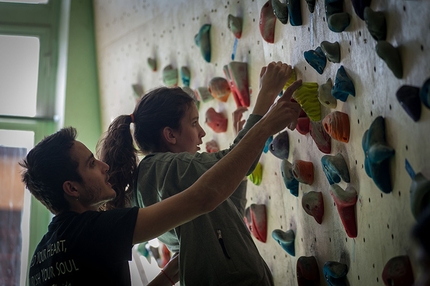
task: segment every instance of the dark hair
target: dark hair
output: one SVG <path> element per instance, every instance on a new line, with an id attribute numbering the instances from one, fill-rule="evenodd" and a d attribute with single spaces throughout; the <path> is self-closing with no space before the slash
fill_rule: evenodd
<path id="1" fill-rule="evenodd" d="M 122 115 L 117 117 L 110 125 L 106 134 L 97 144 L 97 151 L 99 159 L 110 166 L 109 173 L 110 182 L 117 195 L 115 199 L 107 204 L 107 209 L 129 206 L 130 198 L 130 192 L 135 182 L 138 159 L 139 154 L 147 154 L 152 152 L 163 151 L 162 131 L 165 127 L 169 127 L 175 130 L 180 130 L 180 122 L 185 113 L 194 101 L 192 97 L 179 87 L 172 88 L 162 87 L 150 91 L 139 100 L 132 115 Z M 134 124 L 134 131 L 133 136 L 138 149 L 134 146 L 130 128 L 132 120 Z"/>
<path id="2" fill-rule="evenodd" d="M 72 127 L 68 127 L 62 129 L 55 133 L 45 138 L 40 142 L 31 150 L 23 161 L 18 164 L 24 168 L 22 175 L 22 180 L 33 195 L 54 214 L 56 214 L 69 209 L 69 202 L 64 198 L 63 183 L 69 180 L 82 182 L 82 178 L 78 172 L 78 163 L 71 158 L 70 151 L 75 141 L 77 134 L 76 129 Z"/>

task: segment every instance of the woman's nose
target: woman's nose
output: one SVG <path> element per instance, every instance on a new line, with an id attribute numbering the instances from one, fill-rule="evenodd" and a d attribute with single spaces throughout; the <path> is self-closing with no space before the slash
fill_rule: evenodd
<path id="1" fill-rule="evenodd" d="M 201 126 L 202 125 L 199 125 L 200 127 L 200 138 L 203 138 L 206 134 L 206 133 L 202 127 Z"/>

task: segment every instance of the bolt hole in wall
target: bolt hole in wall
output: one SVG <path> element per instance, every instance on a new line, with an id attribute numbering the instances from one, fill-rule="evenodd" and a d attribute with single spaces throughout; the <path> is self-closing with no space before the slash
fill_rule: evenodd
<path id="1" fill-rule="evenodd" d="M 282 176 L 276 176 L 282 162 L 269 152 L 262 155 L 265 170 L 259 187 L 248 182 L 248 203 L 265 203 L 267 208 L 268 239 L 266 243 L 255 242 L 272 271 L 277 285 L 298 285 L 294 275 L 298 258 L 302 256 L 316 256 L 322 281 L 323 265 L 328 261 L 342 262 L 348 265 L 347 278 L 352 286 L 358 279 L 362 285 L 378 283 L 385 265 L 390 258 L 400 255 L 410 255 L 412 249 L 408 234 L 404 230 L 414 223 L 409 207 L 409 195 L 399 195 L 410 187 L 411 179 L 405 171 L 404 163 L 407 158 L 417 172 L 428 167 L 428 152 L 429 139 L 422 137 L 429 124 L 429 111 L 423 106 L 421 121 L 413 122 L 396 99 L 396 89 L 405 84 L 421 86 L 430 75 L 425 73 L 430 62 L 428 54 L 413 52 L 412 45 L 423 52 L 430 39 L 421 37 L 429 32 L 419 19 L 427 19 L 428 5 L 422 1 L 411 1 L 396 3 L 386 0 L 372 1 L 371 9 L 386 12 L 388 34 L 387 41 L 396 47 L 402 45 L 403 78 L 397 78 L 383 59 L 378 56 L 375 49 L 377 43 L 372 37 L 363 20 L 356 14 L 351 1 L 344 1 L 343 8 L 351 17 L 351 24 L 341 33 L 331 31 L 327 26 L 330 22 L 323 1 L 316 1 L 314 14 L 308 11 L 305 1 L 301 1 L 302 26 L 292 26 L 290 21 L 284 25 L 276 19 L 274 44 L 263 39 L 259 29 L 260 12 L 266 1 L 198 1 L 180 1 L 188 5 L 174 4 L 162 0 L 147 4 L 146 10 L 160 11 L 154 17 L 142 10 L 128 30 L 122 31 L 112 23 L 109 27 L 98 25 L 98 38 L 103 44 L 99 50 L 101 85 L 114 81 L 118 72 L 127 76 L 128 83 L 114 88 L 118 90 L 103 90 L 102 99 L 110 108 L 105 110 L 105 123 L 114 114 L 130 113 L 135 105 L 133 101 L 126 107 L 115 104 L 118 94 L 131 95 L 130 86 L 137 80 L 133 73 L 146 76 L 139 78 L 146 91 L 163 83 L 159 72 L 152 73 L 144 64 L 146 57 L 153 56 L 155 47 L 160 69 L 169 64 L 176 66 L 189 65 L 192 77 L 190 88 L 206 86 L 211 77 L 224 75 L 222 68 L 231 61 L 231 49 L 235 39 L 227 28 L 227 15 L 243 16 L 243 33 L 237 44 L 236 60 L 248 62 L 249 86 L 258 91 L 260 67 L 272 61 L 285 61 L 294 66 L 298 78 L 321 85 L 331 78 L 335 86 L 337 70 L 343 65 L 355 88 L 355 96 L 350 96 L 344 101 L 338 100 L 335 108 L 321 107 L 321 117 L 334 111 L 346 112 L 357 124 L 350 124 L 350 140 L 347 144 L 332 139 L 330 155 L 343 154 L 348 165 L 351 181 L 342 185 L 355 187 L 360 204 L 354 207 L 358 232 L 356 238 L 348 238 L 338 212 L 339 203 L 335 203 L 330 191 L 331 187 L 322 169 L 321 159 L 324 154 L 317 148 L 310 134 L 303 135 L 295 131 L 289 132 L 290 151 L 288 161 L 305 160 L 313 162 L 315 179 L 312 185 L 300 183 L 297 197 L 293 196 L 284 185 Z M 378 116 L 384 116 L 387 144 L 396 150 L 390 162 L 392 188 L 398 190 L 399 197 L 392 196 L 398 192 L 382 193 L 365 171 L 366 156 L 362 148 L 363 134 Z M 316 49 L 324 41 L 340 43 L 341 57 L 338 63 L 328 61 L 321 75 L 304 59 L 304 52 Z M 105 67 L 104 62 L 107 53 L 119 51 L 119 42 L 135 41 L 137 34 L 146 40 L 144 31 L 164 31 L 170 31 L 163 37 L 154 32 L 135 54 L 126 59 Z M 295 255 L 277 255 L 282 249 L 270 236 L 271 231 L 284 224 L 295 231 Z M 321 192 L 326 207 L 321 225 L 305 212 L 301 203 L 304 195 L 312 191 Z M 211 23 L 212 62 L 205 62 L 198 53 L 199 49 L 194 42 L 194 37 L 204 22 Z M 95 0 L 96 23 L 119 17 L 125 6 L 118 0 L 108 10 L 101 0 Z M 202 102 L 200 108 L 202 119 L 207 108 L 212 107 L 231 113 L 236 107 L 231 97 L 225 105 L 216 101 Z M 214 134 L 209 130 L 204 140 L 218 139 L 220 146 L 228 146 L 235 136 L 228 130 L 226 134 Z M 256 98 L 251 97 L 251 110 Z M 408 138 L 421 138 L 411 143 Z M 400 16 L 402 25 L 397 22 Z"/>

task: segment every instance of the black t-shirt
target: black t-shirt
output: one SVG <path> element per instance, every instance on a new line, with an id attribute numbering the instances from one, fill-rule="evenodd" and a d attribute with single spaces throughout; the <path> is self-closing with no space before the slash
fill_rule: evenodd
<path id="1" fill-rule="evenodd" d="M 48 231 L 37 246 L 30 265 L 29 278 L 29 286 L 48 285 L 64 286 L 85 285 L 131 285 L 129 267 L 128 263 L 131 259 L 132 240 L 137 216 L 138 208 L 129 208 L 102 212 L 88 211 L 81 214 L 73 212 L 66 212 L 54 217 L 49 226 Z"/>

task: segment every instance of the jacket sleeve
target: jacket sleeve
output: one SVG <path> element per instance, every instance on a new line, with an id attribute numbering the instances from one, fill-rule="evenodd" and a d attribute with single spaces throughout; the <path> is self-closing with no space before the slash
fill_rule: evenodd
<path id="1" fill-rule="evenodd" d="M 239 132 L 232 145 L 230 146 L 229 151 L 236 146 L 239 142 L 246 134 L 262 117 L 263 116 L 252 114 L 251 114 L 247 120 L 242 130 Z M 261 154 L 257 157 L 249 170 L 246 175 L 250 175 L 258 164 Z"/>

